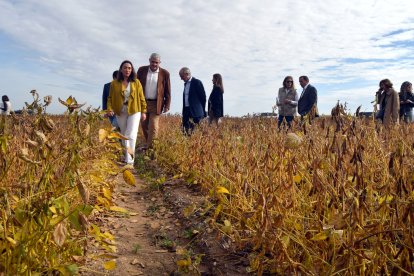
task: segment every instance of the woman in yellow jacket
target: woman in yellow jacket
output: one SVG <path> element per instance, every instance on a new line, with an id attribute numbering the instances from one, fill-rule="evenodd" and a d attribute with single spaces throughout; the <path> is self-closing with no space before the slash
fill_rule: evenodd
<path id="1" fill-rule="evenodd" d="M 117 79 L 112 81 L 107 102 L 107 114 L 110 116 L 116 115 L 117 120 L 122 134 L 130 139 L 122 142 L 125 148 L 125 162 L 128 164 L 134 164 L 135 148 L 140 119 L 145 120 L 146 114 L 146 103 L 142 86 L 137 78 L 134 67 L 130 61 L 126 60 L 121 63 Z"/>

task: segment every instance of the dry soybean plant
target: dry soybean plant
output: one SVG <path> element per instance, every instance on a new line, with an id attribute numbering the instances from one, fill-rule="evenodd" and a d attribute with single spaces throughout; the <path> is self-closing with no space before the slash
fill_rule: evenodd
<path id="1" fill-rule="evenodd" d="M 179 118 L 175 116 L 163 117 L 163 129 L 155 150 L 155 156 L 160 164 L 176 174 L 183 174 L 189 182 L 198 183 L 206 190 L 212 225 L 233 241 L 235 248 L 250 252 L 250 271 L 261 275 L 265 272 L 285 275 L 299 273 L 310 275 L 362 275 L 385 274 L 398 275 L 414 273 L 413 261 L 414 245 L 413 234 L 414 212 L 414 126 L 407 124 L 385 128 L 373 119 L 360 118 L 358 112 L 353 115 L 347 113 L 345 107 L 338 103 L 329 116 L 295 125 L 291 131 L 278 131 L 276 120 L 268 118 L 225 118 L 219 128 L 202 126 L 190 137 L 182 136 Z"/>
<path id="2" fill-rule="evenodd" d="M 115 252 L 115 246 L 111 243 L 113 236 L 106 232 L 100 230 L 98 226 L 89 221 L 103 207 L 112 208 L 110 191 L 113 187 L 105 181 L 108 172 L 119 173 L 119 169 L 107 160 L 115 158 L 114 154 L 117 142 L 111 143 L 98 139 L 99 128 L 102 124 L 102 117 L 97 110 L 89 108 L 81 111 L 75 99 L 70 97 L 65 101 L 59 100 L 67 106 L 69 114 L 62 116 L 54 116 L 46 114 L 46 108 L 52 101 L 51 96 L 45 96 L 42 103 L 36 90 L 32 90 L 33 102 L 27 105 L 22 115 L 0 116 L 0 200 L 2 207 L 0 222 L 0 274 L 11 275 L 54 274 L 73 275 L 86 268 L 79 265 L 85 260 L 89 241 L 99 244 L 109 252 Z"/>

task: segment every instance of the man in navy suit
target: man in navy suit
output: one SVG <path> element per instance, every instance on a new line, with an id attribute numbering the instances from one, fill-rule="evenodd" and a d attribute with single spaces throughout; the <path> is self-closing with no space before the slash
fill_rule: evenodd
<path id="1" fill-rule="evenodd" d="M 315 87 L 310 84 L 309 83 L 309 78 L 306 76 L 302 76 L 299 78 L 299 82 L 303 90 L 300 96 L 298 103 L 298 112 L 301 116 L 301 118 L 306 115 L 312 110 L 312 109 L 314 105 L 316 109 L 317 103 L 317 91 Z M 318 116 L 317 112 L 317 108 L 316 111 L 316 117 Z"/>
<path id="2" fill-rule="evenodd" d="M 190 135 L 194 128 L 206 115 L 205 107 L 206 103 L 206 94 L 203 85 L 201 81 L 191 76 L 191 72 L 189 68 L 185 67 L 182 67 L 179 72 L 180 77 L 184 82 L 183 102 L 182 123 L 183 128 L 186 134 Z"/>
<path id="3" fill-rule="evenodd" d="M 107 108 L 107 101 L 109 94 L 111 82 L 104 84 L 102 99 L 102 110 L 106 110 Z M 113 127 L 114 127 L 118 128 L 118 124 L 115 115 L 108 117 Z M 118 70 L 115 70 L 112 75 L 114 80 L 116 79 L 118 74 Z"/>

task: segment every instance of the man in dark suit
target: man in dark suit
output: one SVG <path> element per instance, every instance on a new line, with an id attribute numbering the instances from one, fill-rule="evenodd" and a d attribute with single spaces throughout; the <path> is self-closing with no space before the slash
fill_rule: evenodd
<path id="1" fill-rule="evenodd" d="M 111 82 L 104 84 L 102 99 L 102 110 L 106 110 L 107 108 L 107 101 L 109 94 Z M 113 127 L 114 127 L 118 128 L 118 124 L 115 115 L 111 116 L 108 116 L 109 119 Z M 116 79 L 118 74 L 118 70 L 115 70 L 112 75 L 114 80 Z"/>
<path id="2" fill-rule="evenodd" d="M 199 123 L 206 115 L 205 107 L 206 103 L 206 94 L 203 85 L 201 81 L 191 76 L 191 72 L 189 68 L 183 67 L 179 72 L 180 78 L 184 81 L 183 104 L 182 121 L 182 125 L 186 135 L 190 135 L 194 128 L 194 126 L 199 124 Z"/>
<path id="3" fill-rule="evenodd" d="M 170 75 L 168 71 L 160 67 L 161 60 L 160 59 L 160 54 L 152 53 L 149 59 L 149 65 L 140 67 L 137 72 L 137 77 L 141 83 L 144 90 L 144 94 L 146 99 L 147 107 L 146 119 L 141 122 L 143 132 L 146 142 L 144 149 L 148 147 L 151 148 L 153 144 L 153 140 L 157 138 L 159 129 L 159 119 L 161 114 L 169 111 L 171 100 L 171 92 Z"/>
<path id="4" fill-rule="evenodd" d="M 309 113 L 315 105 L 315 113 L 316 117 L 318 116 L 317 111 L 317 91 L 315 87 L 310 84 L 309 83 L 309 78 L 306 76 L 302 76 L 299 78 L 299 82 L 303 90 L 298 101 L 298 112 L 301 116 L 301 118 Z"/>

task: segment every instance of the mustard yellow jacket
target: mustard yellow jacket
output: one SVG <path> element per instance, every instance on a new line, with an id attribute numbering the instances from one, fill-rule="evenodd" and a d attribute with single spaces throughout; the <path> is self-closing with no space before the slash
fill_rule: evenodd
<path id="1" fill-rule="evenodd" d="M 139 112 L 146 112 L 147 108 L 142 86 L 138 79 L 134 81 L 130 82 L 130 89 L 131 93 L 128 99 L 128 109 L 127 107 L 128 114 L 133 114 Z M 122 84 L 122 82 L 114 79 L 111 83 L 109 95 L 107 101 L 107 111 L 113 111 L 116 115 L 120 115 L 123 105 L 126 100 L 124 94 L 125 89 Z"/>

